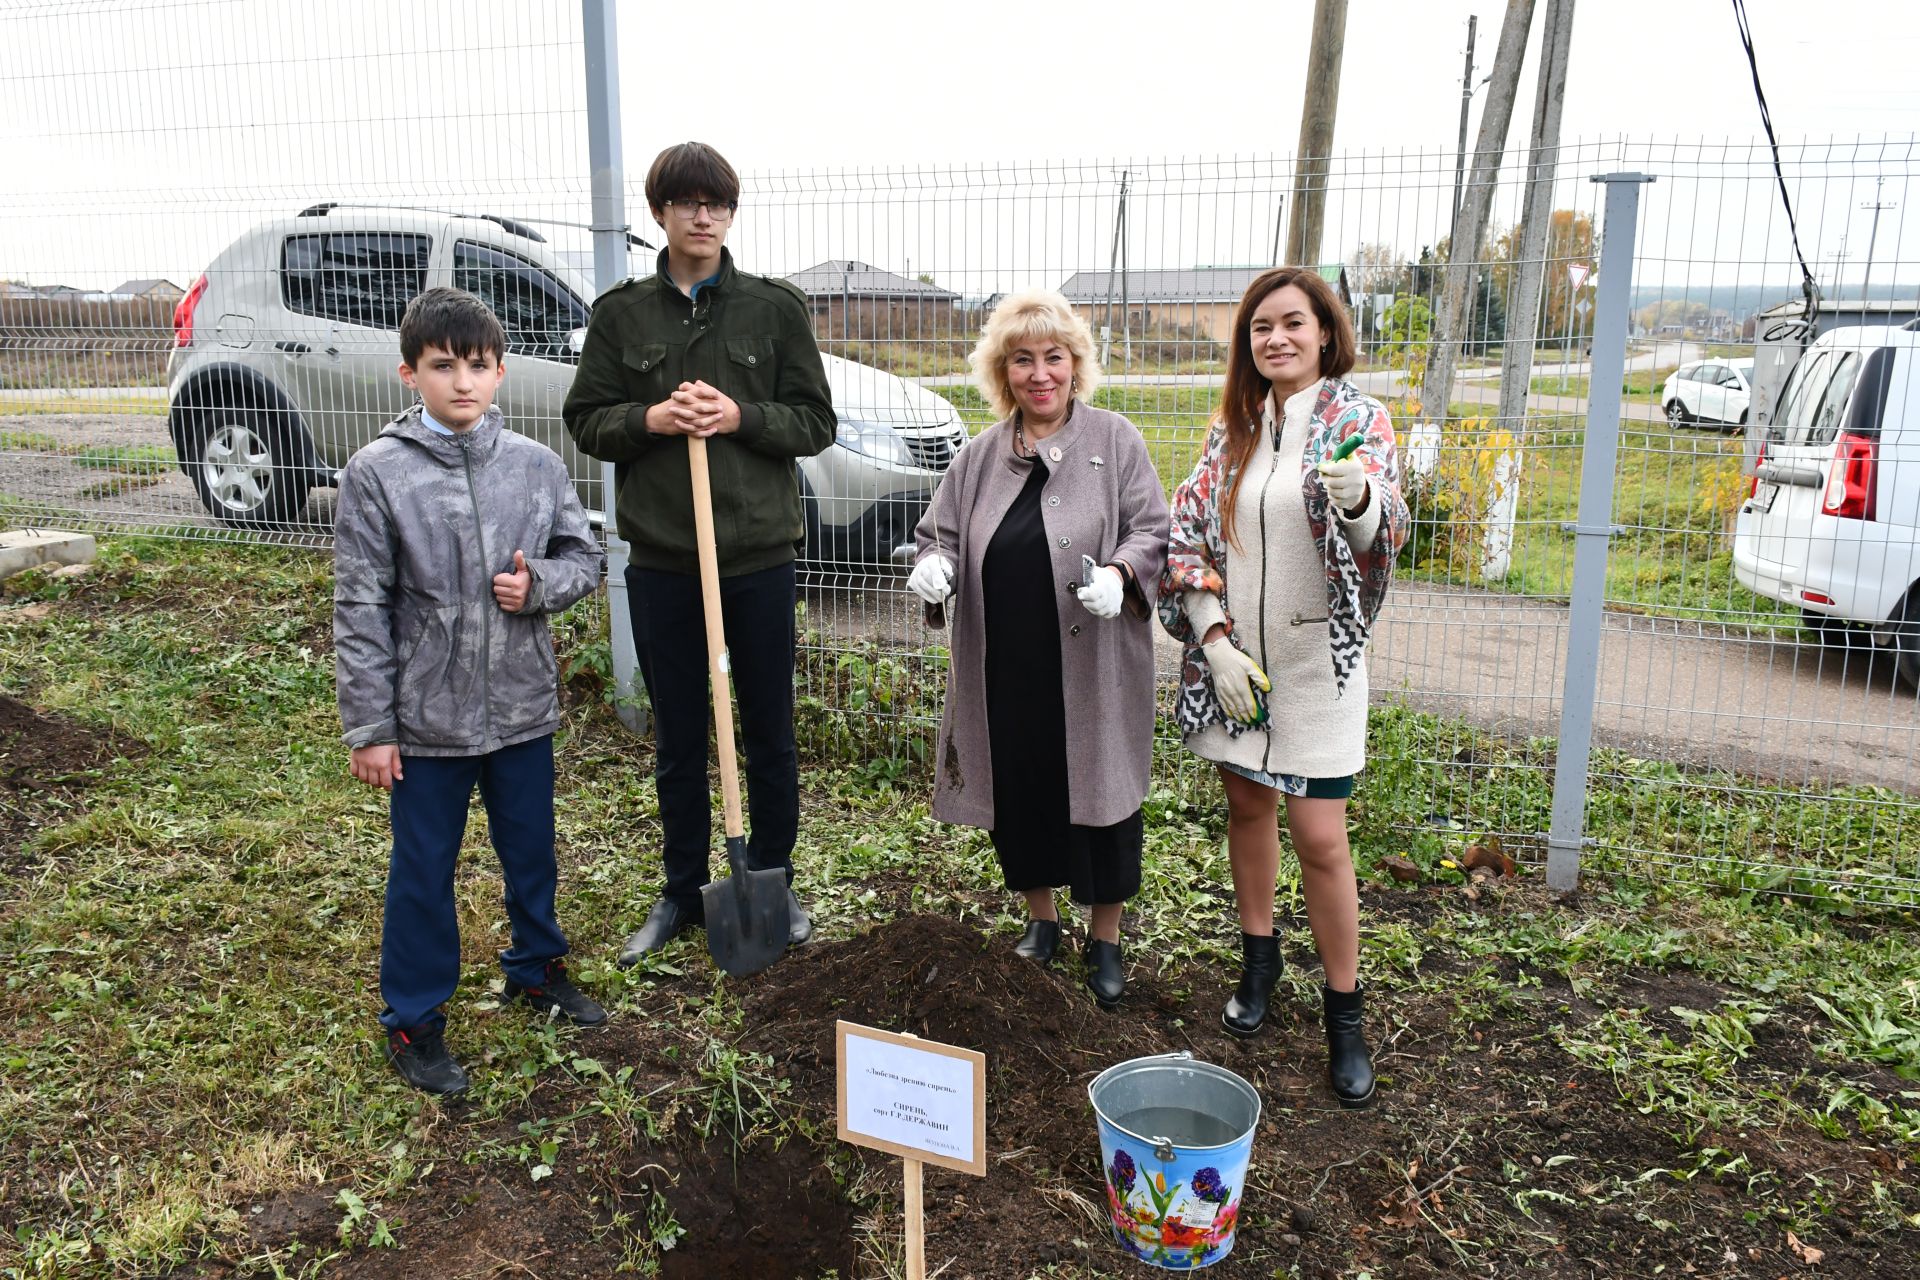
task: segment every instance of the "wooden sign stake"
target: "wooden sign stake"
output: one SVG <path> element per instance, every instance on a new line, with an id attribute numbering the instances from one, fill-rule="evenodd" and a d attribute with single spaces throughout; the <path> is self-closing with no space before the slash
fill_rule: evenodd
<path id="1" fill-rule="evenodd" d="M 902 1160 L 904 1239 L 904 1274 L 907 1280 L 926 1279 L 923 1168 L 928 1163 L 981 1176 L 985 1175 L 985 1058 L 980 1052 L 922 1040 L 915 1035 L 859 1026 L 840 1020 L 836 1025 L 838 1136 L 842 1140 L 899 1156 Z M 859 1077 L 850 1081 L 849 1042 L 857 1040 L 863 1048 Z"/>
<path id="2" fill-rule="evenodd" d="M 904 1216 L 905 1220 L 905 1264 L 907 1280 L 926 1280 L 922 1188 L 922 1161 L 903 1157 Z"/>

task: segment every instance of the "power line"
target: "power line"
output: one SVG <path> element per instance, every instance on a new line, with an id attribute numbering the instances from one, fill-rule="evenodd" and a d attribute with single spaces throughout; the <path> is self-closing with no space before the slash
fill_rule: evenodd
<path id="1" fill-rule="evenodd" d="M 1817 314 L 1818 287 L 1800 246 L 1796 223 L 1780 160 L 1777 140 L 1761 81 L 1744 0 L 1731 0 L 1744 50 L 1749 63 L 1761 119 L 1769 141 L 1773 165 L 1786 214 L 1796 258 L 1802 271 L 1803 291 L 1807 305 L 1807 320 L 1812 324 Z"/>

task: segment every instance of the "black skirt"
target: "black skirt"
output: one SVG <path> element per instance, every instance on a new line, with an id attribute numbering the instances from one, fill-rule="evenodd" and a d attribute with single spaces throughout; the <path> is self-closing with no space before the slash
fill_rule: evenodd
<path id="1" fill-rule="evenodd" d="M 1140 887 L 1143 828 L 1139 810 L 1112 826 L 1092 827 L 1070 823 L 1062 660 L 1056 596 L 1065 586 L 1055 584 L 1042 513 L 1042 492 L 1050 472 L 1037 458 L 1030 477 L 992 537 L 983 557 L 983 599 L 986 643 L 985 680 L 995 819 L 991 835 L 1008 889 L 1013 891 L 1068 886 L 1076 903 L 1117 903 L 1133 897 Z"/>

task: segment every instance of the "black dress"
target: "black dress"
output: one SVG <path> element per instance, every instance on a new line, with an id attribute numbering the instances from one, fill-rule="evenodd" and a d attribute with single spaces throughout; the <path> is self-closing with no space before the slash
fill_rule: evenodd
<path id="1" fill-rule="evenodd" d="M 1070 823 L 1065 715 L 1057 592 L 1042 514 L 1042 492 L 1049 475 L 1045 462 L 1035 458 L 1032 473 L 989 542 L 982 565 L 985 636 L 985 679 L 995 821 L 990 833 L 1009 889 L 1017 891 L 1069 885 L 1075 903 L 1119 903 L 1139 892 L 1143 831 L 1140 810 L 1113 826 L 1089 827 Z"/>

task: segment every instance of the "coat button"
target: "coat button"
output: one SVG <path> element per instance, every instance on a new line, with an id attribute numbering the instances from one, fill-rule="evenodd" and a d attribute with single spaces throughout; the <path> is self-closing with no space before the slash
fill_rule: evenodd
<path id="1" fill-rule="evenodd" d="M 1070 627 L 1070 635 L 1075 636 L 1079 635 L 1081 631 L 1081 626 L 1077 624 Z"/>
<path id="2" fill-rule="evenodd" d="M 1071 538 L 1063 536 L 1058 539 L 1058 545 L 1063 549 L 1071 547 Z"/>
<path id="3" fill-rule="evenodd" d="M 1057 507 L 1061 501 L 1058 495 L 1048 496 L 1047 503 L 1049 507 Z"/>
<path id="4" fill-rule="evenodd" d="M 683 319 L 683 326 L 690 325 L 690 319 Z"/>
<path id="5" fill-rule="evenodd" d="M 747 362 L 750 366 L 757 364 L 757 356 L 749 355 Z"/>

